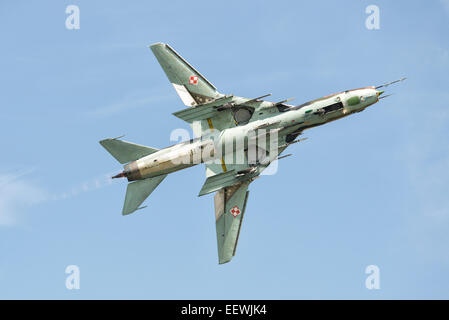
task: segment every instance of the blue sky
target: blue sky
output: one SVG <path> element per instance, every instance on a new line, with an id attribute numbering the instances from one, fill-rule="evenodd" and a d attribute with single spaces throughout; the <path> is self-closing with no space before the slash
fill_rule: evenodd
<path id="1" fill-rule="evenodd" d="M 449 298 L 449 125 L 449 1 L 347 1 L 343 6 L 337 1 L 238 1 L 214 2 L 206 1 L 134 2 L 104 1 L 49 1 L 29 2 L 3 1 L 0 5 L 0 30 L 3 57 L 0 61 L 1 148 L 0 193 L 0 298 L 49 298 L 250 299 L 348 299 Z M 122 168 L 97 142 L 101 139 L 125 134 L 129 141 L 156 147 L 167 146 L 172 129 L 189 127 L 170 113 L 184 108 L 147 45 L 156 42 L 167 42 L 202 72 L 221 92 L 250 97 L 273 93 L 272 101 L 295 97 L 298 104 L 333 92 L 384 83 L 407 75 L 407 81 L 386 90 L 395 94 L 366 111 L 306 132 L 307 141 L 290 147 L 293 156 L 279 162 L 279 173 L 256 180 L 250 187 L 251 191 L 236 257 L 230 264 L 218 266 L 212 194 L 198 199 L 197 195 L 206 177 L 202 165 L 170 175 L 147 200 L 148 208 L 126 217 L 120 216 L 126 187 L 124 180 L 111 182 L 106 178 Z M 65 29 L 65 8 L 72 3 L 80 7 L 80 30 Z M 78 265 L 81 272 L 81 290 L 67 290 L 65 268 L 69 265 Z M 365 289 L 365 267 L 376 264 L 380 269 L 380 290 Z M 366 7 L 372 3 L 380 7 L 380 30 L 365 29 Z"/>

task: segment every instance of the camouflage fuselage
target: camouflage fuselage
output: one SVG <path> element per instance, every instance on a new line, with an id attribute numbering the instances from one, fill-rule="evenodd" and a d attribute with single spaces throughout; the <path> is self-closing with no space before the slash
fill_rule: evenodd
<path id="1" fill-rule="evenodd" d="M 347 116 L 353 113 L 362 111 L 367 107 L 377 102 L 379 95 L 383 92 L 377 91 L 373 86 L 359 89 L 350 90 L 323 97 L 297 106 L 292 106 L 272 116 L 252 121 L 247 124 L 234 127 L 217 132 L 208 133 L 200 138 L 170 146 L 132 162 L 124 166 L 124 173 L 129 181 L 139 180 L 166 174 L 212 160 L 223 159 L 223 154 L 230 152 L 242 151 L 248 147 L 248 137 L 259 130 L 273 130 L 278 136 L 278 140 L 283 143 L 289 142 L 289 136 L 295 136 L 304 130 Z M 245 141 L 241 144 L 233 143 L 230 151 L 229 141 L 237 141 Z"/>

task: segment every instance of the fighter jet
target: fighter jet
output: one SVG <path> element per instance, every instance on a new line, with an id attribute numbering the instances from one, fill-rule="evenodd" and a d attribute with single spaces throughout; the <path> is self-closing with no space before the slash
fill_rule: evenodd
<path id="1" fill-rule="evenodd" d="M 126 178 L 128 183 L 122 214 L 127 215 L 145 207 L 140 207 L 145 200 L 166 177 L 170 173 L 202 163 L 206 165 L 206 180 L 199 193 L 200 196 L 215 192 L 214 200 L 219 264 L 228 263 L 235 254 L 249 193 L 248 187 L 271 163 L 290 155 L 281 155 L 288 146 L 305 139 L 296 139 L 306 130 L 360 112 L 382 99 L 384 91 L 378 89 L 406 79 L 401 79 L 375 87 L 371 86 L 336 93 L 298 105 L 287 104 L 291 99 L 275 102 L 263 100 L 268 94 L 253 98 L 246 98 L 218 92 L 214 85 L 210 82 L 172 48 L 165 43 L 157 43 L 149 46 L 186 108 L 173 114 L 192 125 L 196 138 L 161 149 L 139 145 L 116 138 L 101 140 L 100 144 L 117 160 L 124 165 L 124 170 L 112 178 Z"/>

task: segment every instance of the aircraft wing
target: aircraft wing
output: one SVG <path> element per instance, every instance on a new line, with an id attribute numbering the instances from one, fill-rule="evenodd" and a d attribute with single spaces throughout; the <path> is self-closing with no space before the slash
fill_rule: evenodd
<path id="1" fill-rule="evenodd" d="M 249 122 L 253 117 L 254 113 L 282 105 L 291 99 L 284 100 L 274 103 L 262 100 L 260 100 L 272 94 L 267 94 L 254 98 L 247 98 L 230 95 L 225 95 L 217 91 L 216 87 L 169 45 L 164 43 L 156 43 L 150 46 L 151 49 L 166 75 L 184 104 L 187 108 L 174 113 L 175 116 L 193 125 L 194 121 L 199 123 L 193 130 L 199 137 L 203 131 L 213 129 L 222 130 Z"/>
<path id="2" fill-rule="evenodd" d="M 249 165 L 245 155 L 244 163 L 238 164 L 218 164 L 212 163 L 206 164 L 206 172 L 207 178 L 200 192 L 199 196 L 216 191 L 214 198 L 218 255 L 220 264 L 229 262 L 235 254 L 248 198 L 249 193 L 248 188 L 249 184 L 260 175 L 260 173 L 284 151 L 287 145 L 283 145 L 273 154 L 268 154 L 269 160 L 267 163 L 253 166 Z"/>
<path id="3" fill-rule="evenodd" d="M 218 250 L 219 264 L 223 264 L 229 262 L 235 254 L 242 224 L 249 192 L 248 189 L 249 181 L 238 183 L 238 184 L 220 189 L 216 194 L 214 198 L 216 224 L 217 244 Z"/>

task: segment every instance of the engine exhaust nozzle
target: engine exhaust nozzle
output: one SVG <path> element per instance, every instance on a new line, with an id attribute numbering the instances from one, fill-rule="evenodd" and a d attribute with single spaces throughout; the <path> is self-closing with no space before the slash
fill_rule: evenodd
<path id="1" fill-rule="evenodd" d="M 112 176 L 112 179 L 126 177 L 126 175 L 124 171 L 114 176 Z"/>

